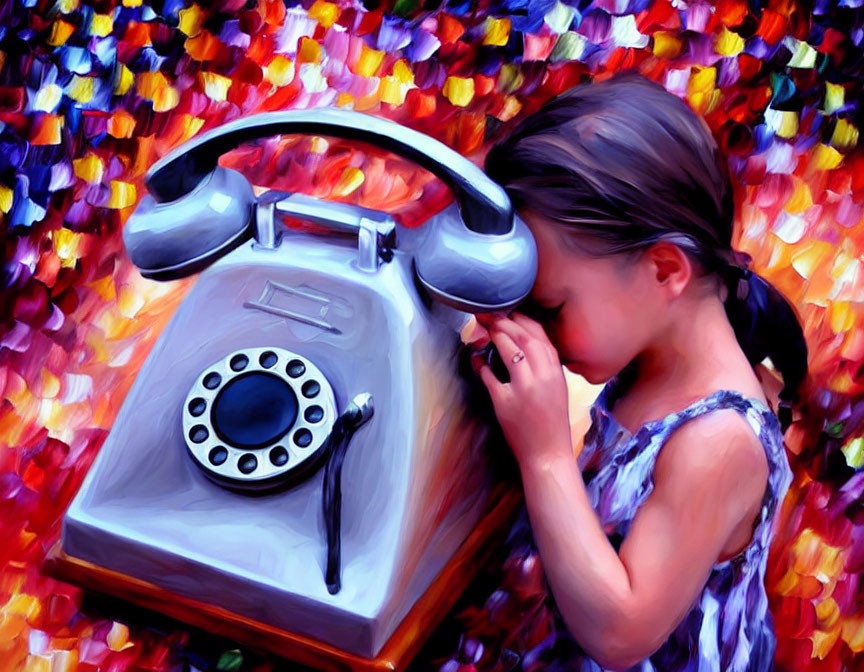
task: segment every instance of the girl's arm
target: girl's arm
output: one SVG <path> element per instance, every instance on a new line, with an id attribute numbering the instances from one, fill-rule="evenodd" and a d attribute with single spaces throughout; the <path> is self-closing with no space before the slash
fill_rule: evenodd
<path id="1" fill-rule="evenodd" d="M 657 651 L 688 612 L 700 594 L 716 561 L 742 520 L 752 521 L 759 509 L 769 473 L 763 448 L 747 424 L 731 409 L 689 420 L 670 436 L 658 456 L 654 472 L 654 489 L 640 508 L 618 554 L 608 540 L 589 501 L 576 460 L 563 458 L 564 450 L 551 459 L 524 459 L 520 462 L 527 507 L 546 576 L 563 618 L 575 639 L 599 664 L 611 669 L 625 669 Z"/>

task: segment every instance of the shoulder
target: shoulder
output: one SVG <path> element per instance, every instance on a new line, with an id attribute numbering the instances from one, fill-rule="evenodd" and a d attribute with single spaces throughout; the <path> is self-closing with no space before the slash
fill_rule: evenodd
<path id="1" fill-rule="evenodd" d="M 688 420 L 669 435 L 658 455 L 654 469 L 655 488 L 665 490 L 670 498 L 692 501 L 695 497 L 706 503 L 722 501 L 732 517 L 745 517 L 760 504 L 769 477 L 769 464 L 763 445 L 744 417 L 735 409 L 720 409 Z"/>

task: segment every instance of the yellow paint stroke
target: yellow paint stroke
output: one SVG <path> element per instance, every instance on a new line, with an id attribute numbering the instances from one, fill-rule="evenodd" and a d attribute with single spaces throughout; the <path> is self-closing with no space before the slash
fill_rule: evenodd
<path id="1" fill-rule="evenodd" d="M 487 17 L 485 25 L 485 32 L 483 44 L 489 46 L 504 46 L 508 43 L 511 27 L 511 22 L 509 18 L 501 18 Z"/>
<path id="2" fill-rule="evenodd" d="M 454 105 L 464 107 L 470 103 L 474 96 L 474 78 L 450 76 L 445 81 L 442 92 L 445 97 Z"/>

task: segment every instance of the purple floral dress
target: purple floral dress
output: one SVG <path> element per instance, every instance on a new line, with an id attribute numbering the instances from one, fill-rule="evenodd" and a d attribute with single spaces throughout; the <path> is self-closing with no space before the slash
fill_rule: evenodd
<path id="1" fill-rule="evenodd" d="M 609 380 L 590 410 L 591 422 L 578 461 L 591 502 L 612 545 L 618 550 L 637 512 L 653 489 L 652 473 L 660 449 L 670 434 L 687 420 L 718 409 L 733 408 L 743 415 L 764 446 L 769 464 L 769 480 L 751 543 L 736 556 L 714 566 L 705 586 L 688 613 L 659 650 L 628 670 L 635 672 L 761 672 L 772 671 L 776 640 L 764 584 L 768 552 L 777 510 L 791 484 L 792 474 L 785 452 L 780 424 L 774 413 L 762 402 L 731 390 L 721 390 L 659 420 L 646 423 L 633 435 L 616 421 L 610 411 L 619 395 L 619 376 Z M 511 670 L 566 670 L 578 672 L 604 672 L 604 668 L 587 655 L 569 634 L 549 592 L 540 607 L 528 597 L 539 558 L 524 508 L 511 531 L 499 587 L 487 598 L 481 610 L 486 616 L 478 619 L 474 607 L 474 624 L 464 630 L 459 654 L 440 668 L 444 672 L 468 669 Z M 505 614 L 522 605 L 526 610 L 521 620 L 507 622 Z"/>

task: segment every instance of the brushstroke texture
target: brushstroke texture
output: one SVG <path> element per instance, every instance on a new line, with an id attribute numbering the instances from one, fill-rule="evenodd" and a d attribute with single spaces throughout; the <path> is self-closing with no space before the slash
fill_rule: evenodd
<path id="1" fill-rule="evenodd" d="M 864 623 L 859 582 L 864 566 L 864 473 L 864 281 L 862 277 L 864 162 L 859 139 L 864 9 L 852 0 L 736 0 L 454 1 L 427 9 L 423 0 L 386 0 L 370 10 L 358 1 L 164 2 L 14 2 L 0 5 L 0 215 L 3 233 L 3 272 L 0 287 L 0 657 L 6 670 L 177 670 L 184 660 L 201 669 L 239 669 L 242 652 L 193 653 L 188 633 L 153 631 L 82 615 L 80 589 L 41 576 L 37 565 L 59 534 L 59 520 L 105 437 L 137 370 L 194 279 L 167 284 L 144 281 L 128 262 L 119 239 L 123 223 L 143 194 L 143 173 L 160 156 L 197 133 L 243 115 L 277 109 L 343 106 L 387 117 L 428 133 L 479 162 L 487 138 L 582 78 L 600 78 L 633 67 L 683 98 L 706 119 L 729 157 L 738 189 L 740 227 L 733 246 L 753 255 L 753 267 L 796 303 L 808 337 L 814 386 L 802 419 L 785 435 L 794 477 L 767 567 L 766 582 L 778 639 L 778 669 L 857 670 L 864 662 Z M 330 139 L 283 137 L 244 146 L 223 159 L 224 166 L 241 167 L 255 184 L 392 210 L 410 227 L 449 202 L 445 188 L 412 165 L 377 150 Z M 533 646 L 548 637 L 548 623 L 531 617 L 543 600 L 538 564 L 510 558 L 494 578 L 504 586 L 482 610 L 466 606 L 459 619 L 476 640 L 502 632 Z M 500 652 L 491 646 L 477 654 L 476 667 L 490 670 Z"/>

